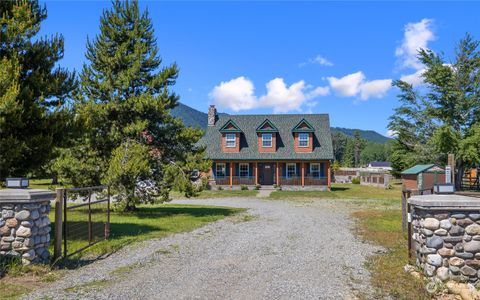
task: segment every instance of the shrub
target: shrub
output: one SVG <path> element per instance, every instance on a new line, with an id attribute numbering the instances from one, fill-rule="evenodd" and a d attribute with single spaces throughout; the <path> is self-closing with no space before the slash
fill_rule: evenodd
<path id="1" fill-rule="evenodd" d="M 352 184 L 360 184 L 360 178 L 358 177 L 353 177 L 352 180 Z"/>
<path id="2" fill-rule="evenodd" d="M 246 185 L 241 185 L 241 190 L 248 190 L 248 186 Z"/>
<path id="3" fill-rule="evenodd" d="M 256 184 L 255 186 L 255 190 L 260 190 L 261 186 L 260 184 Z"/>
<path id="4" fill-rule="evenodd" d="M 222 186 L 218 186 L 217 189 L 217 190 L 222 191 L 223 189 L 223 187 Z"/>

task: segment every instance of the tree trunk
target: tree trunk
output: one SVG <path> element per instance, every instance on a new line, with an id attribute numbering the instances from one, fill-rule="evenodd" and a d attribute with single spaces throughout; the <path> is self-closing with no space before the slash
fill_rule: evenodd
<path id="1" fill-rule="evenodd" d="M 133 212 L 138 210 L 138 209 L 135 204 L 134 198 L 135 194 L 135 187 L 132 188 L 133 192 L 132 192 L 127 196 L 125 209 L 123 210 L 126 212 Z"/>

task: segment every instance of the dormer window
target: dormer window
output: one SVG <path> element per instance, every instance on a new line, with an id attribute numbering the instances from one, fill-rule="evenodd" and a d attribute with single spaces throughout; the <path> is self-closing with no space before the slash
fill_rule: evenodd
<path id="1" fill-rule="evenodd" d="M 232 148 L 236 147 L 236 134 L 234 133 L 227 133 L 226 136 L 226 147 L 228 148 Z"/>
<path id="2" fill-rule="evenodd" d="M 298 139 L 299 147 L 306 148 L 304 147 L 309 147 L 309 133 L 299 133 L 298 135 Z"/>
<path id="3" fill-rule="evenodd" d="M 273 147 L 272 146 L 272 133 L 263 133 L 262 136 L 262 147 L 267 148 Z"/>

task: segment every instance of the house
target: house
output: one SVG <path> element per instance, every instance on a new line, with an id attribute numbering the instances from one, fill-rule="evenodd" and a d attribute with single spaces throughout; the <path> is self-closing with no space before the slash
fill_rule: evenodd
<path id="1" fill-rule="evenodd" d="M 390 162 L 382 161 L 373 161 L 369 163 L 368 168 L 371 169 L 375 169 L 386 170 L 391 171 L 392 169 L 391 164 Z"/>
<path id="2" fill-rule="evenodd" d="M 329 120 L 329 116 L 325 114 L 295 114 L 273 115 L 235 115 L 217 114 L 216 107 L 211 105 L 208 112 L 208 124 L 206 132 L 199 144 L 206 146 L 206 157 L 214 162 L 210 173 L 211 184 L 232 187 L 242 185 L 280 186 L 301 188 L 305 187 L 323 189 L 330 188 L 330 163 L 334 159 Z"/>

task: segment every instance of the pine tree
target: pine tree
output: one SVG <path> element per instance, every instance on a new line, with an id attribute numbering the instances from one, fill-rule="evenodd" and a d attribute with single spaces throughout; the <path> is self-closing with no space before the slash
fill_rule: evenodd
<path id="1" fill-rule="evenodd" d="M 45 7 L 41 7 L 36 0 L 29 1 L 0 1 L 0 158 L 0 178 L 11 176 L 25 176 L 29 172 L 35 172 L 51 159 L 54 148 L 66 142 L 64 135 L 72 116 L 65 105 L 75 87 L 74 75 L 56 65 L 63 56 L 63 50 L 64 46 L 63 37 L 58 35 L 51 38 L 37 38 L 41 23 L 47 16 Z"/>
<path id="2" fill-rule="evenodd" d="M 170 188 L 169 184 L 163 182 L 164 168 L 173 162 L 185 160 L 186 156 L 195 150 L 194 144 L 201 136 L 201 131 L 184 127 L 181 121 L 170 114 L 170 110 L 177 105 L 179 97 L 170 90 L 178 75 L 177 64 L 161 67 L 162 61 L 158 54 L 158 48 L 148 11 L 140 12 L 137 1 L 114 1 L 112 8 L 104 11 L 100 21 L 100 34 L 87 42 L 86 56 L 88 63 L 84 65 L 81 74 L 81 86 L 82 98 L 78 100 L 75 107 L 81 121 L 85 126 L 85 133 L 79 141 L 75 151 L 67 150 L 57 164 L 60 173 L 76 186 L 104 183 L 112 183 L 117 192 L 123 195 L 125 209 L 132 209 L 139 200 L 135 195 L 137 180 L 153 179 L 163 187 Z M 74 170 L 70 164 L 73 160 L 78 162 Z M 87 173 L 89 176 L 77 177 L 78 173 Z"/>
<path id="3" fill-rule="evenodd" d="M 429 163 L 446 164 L 448 152 L 456 154 L 457 175 L 462 176 L 464 167 L 472 167 L 479 163 L 474 156 L 469 155 L 472 144 L 476 143 L 476 129 L 480 124 L 480 43 L 467 34 L 458 44 L 453 62 L 447 62 L 442 56 L 435 53 L 431 50 L 420 49 L 418 56 L 419 61 L 425 66 L 425 71 L 422 76 L 425 83 L 425 89 L 419 90 L 414 90 L 413 86 L 403 81 L 394 81 L 393 85 L 400 89 L 399 99 L 402 104 L 395 110 L 395 114 L 390 118 L 389 128 L 398 134 L 391 153 L 392 165 L 396 174 L 406 168 L 416 163 Z M 460 183 L 462 178 L 457 178 L 456 182 Z"/>

